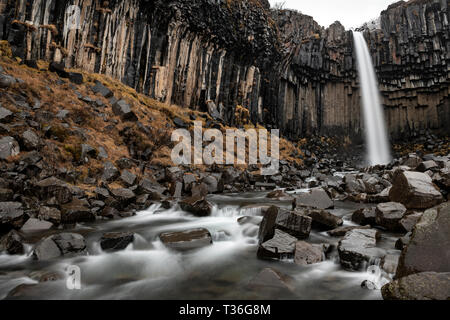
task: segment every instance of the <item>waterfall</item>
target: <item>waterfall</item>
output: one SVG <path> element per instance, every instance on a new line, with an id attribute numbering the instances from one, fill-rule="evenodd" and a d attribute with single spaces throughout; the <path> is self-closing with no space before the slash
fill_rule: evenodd
<path id="1" fill-rule="evenodd" d="M 362 93 L 361 94 L 363 102 L 366 135 L 368 154 L 368 160 L 370 165 L 387 164 L 391 161 L 391 157 L 388 137 L 383 110 L 381 103 L 377 80 L 374 68 L 367 44 L 362 33 L 358 32 L 353 32 L 358 64 L 358 68 Z"/>

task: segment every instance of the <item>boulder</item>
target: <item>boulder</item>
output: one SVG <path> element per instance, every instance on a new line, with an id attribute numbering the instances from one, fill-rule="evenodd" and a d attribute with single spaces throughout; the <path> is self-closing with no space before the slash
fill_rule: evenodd
<path id="1" fill-rule="evenodd" d="M 108 182 L 112 182 L 116 180 L 119 176 L 119 170 L 115 167 L 113 163 L 109 161 L 108 160 L 105 164 L 103 169 L 102 180 Z"/>
<path id="2" fill-rule="evenodd" d="M 179 251 L 186 251 L 198 249 L 206 247 L 212 245 L 213 241 L 210 233 L 207 229 L 199 228 L 201 229 L 196 229 L 178 232 L 174 232 L 164 233 L 159 236 L 162 243 L 167 247 L 174 250 Z"/>
<path id="3" fill-rule="evenodd" d="M 303 241 L 299 241 L 296 243 L 294 260 L 297 265 L 308 265 L 322 262 L 324 258 L 324 254 L 322 246 L 317 245 L 313 245 Z"/>
<path id="4" fill-rule="evenodd" d="M 294 256 L 296 243 L 297 243 L 298 239 L 276 228 L 275 230 L 273 238 L 259 245 L 257 255 L 259 259 L 274 259 L 291 258 Z"/>
<path id="5" fill-rule="evenodd" d="M 372 225 L 372 226 L 376 224 L 376 209 L 375 207 L 373 208 L 362 208 L 355 211 L 352 216 L 352 221 L 358 224 L 363 225 Z"/>
<path id="6" fill-rule="evenodd" d="M 261 244 L 273 238 L 275 232 L 276 222 L 278 216 L 279 208 L 275 206 L 272 206 L 264 213 L 262 223 L 261 221 L 258 237 L 259 244 Z"/>
<path id="7" fill-rule="evenodd" d="M 134 239 L 134 234 L 130 232 L 113 232 L 111 233 L 105 233 L 100 240 L 100 243 L 102 250 L 118 251 L 123 250 L 127 248 L 129 244 L 133 243 Z"/>
<path id="8" fill-rule="evenodd" d="M 25 150 L 34 150 L 38 148 L 40 144 L 40 140 L 36 133 L 30 129 L 27 129 L 22 135 L 22 144 Z"/>
<path id="9" fill-rule="evenodd" d="M 343 240 L 339 241 L 338 250 L 341 264 L 344 269 L 358 271 L 367 263 L 377 258 L 384 256 L 384 252 L 376 247 L 377 243 L 378 231 L 371 229 L 363 230 L 365 229 L 356 229 L 347 233 Z"/>
<path id="10" fill-rule="evenodd" d="M 11 76 L 1 73 L 0 74 L 0 88 L 8 88 L 15 84 L 17 82 L 15 78 Z"/>
<path id="11" fill-rule="evenodd" d="M 69 80 L 73 83 L 76 84 L 80 85 L 83 84 L 84 78 L 83 80 L 83 75 L 80 73 L 73 72 L 69 72 L 68 75 Z"/>
<path id="12" fill-rule="evenodd" d="M 0 252 L 6 252 L 10 255 L 20 255 L 24 254 L 24 250 L 23 239 L 21 235 L 14 230 L 13 230 L 1 238 L 0 239 Z"/>
<path id="13" fill-rule="evenodd" d="M 345 226 L 339 227 L 335 229 L 331 230 L 327 232 L 330 236 L 335 237 L 342 237 L 346 235 L 349 232 L 356 229 L 371 229 L 371 226 L 369 225 L 365 226 Z"/>
<path id="14" fill-rule="evenodd" d="M 134 185 L 136 181 L 137 177 L 132 173 L 126 170 L 123 170 L 120 179 L 127 187 L 130 187 Z"/>
<path id="15" fill-rule="evenodd" d="M 434 161 L 432 160 L 428 160 L 430 161 L 425 161 L 421 163 L 417 166 L 416 170 L 420 172 L 425 172 L 429 170 L 439 169 L 439 165 Z"/>
<path id="16" fill-rule="evenodd" d="M 418 212 L 415 213 L 407 215 L 402 219 L 399 221 L 399 225 L 404 232 L 411 232 L 417 223 L 420 219 L 424 213 Z"/>
<path id="17" fill-rule="evenodd" d="M 120 100 L 115 103 L 114 103 L 112 107 L 113 111 L 116 116 L 120 116 L 122 120 L 127 121 L 131 121 L 136 122 L 138 119 L 136 115 L 131 109 L 130 105 L 125 101 L 124 100 Z"/>
<path id="18" fill-rule="evenodd" d="M 299 239 L 305 239 L 309 237 L 311 231 L 311 227 L 313 219 L 297 211 L 292 211 L 281 209 L 279 209 L 275 223 L 275 227 Z"/>
<path id="19" fill-rule="evenodd" d="M 385 300 L 409 300 L 407 301 L 416 300 L 450 300 L 450 273 L 422 272 L 423 273 L 413 274 L 396 280 L 383 286 L 381 291 L 382 295 Z"/>
<path id="20" fill-rule="evenodd" d="M 439 206 L 425 211 L 423 215 L 413 230 L 410 241 L 402 253 L 396 275 L 398 279 L 412 274 L 424 272 L 450 272 L 450 203 L 447 202 Z"/>
<path id="21" fill-rule="evenodd" d="M 95 81 L 95 86 L 92 87 L 92 91 L 97 94 L 97 93 L 108 99 L 112 97 L 114 95 L 112 91 L 101 83 L 99 80 Z"/>
<path id="22" fill-rule="evenodd" d="M 401 164 L 404 166 L 406 166 L 413 169 L 417 167 L 422 161 L 422 160 L 420 157 L 415 154 L 410 154 L 406 160 Z"/>
<path id="23" fill-rule="evenodd" d="M 22 227 L 20 230 L 24 233 L 35 232 L 43 231 L 51 229 L 54 226 L 51 222 L 39 220 L 40 219 L 30 218 Z"/>
<path id="24" fill-rule="evenodd" d="M 20 153 L 20 149 L 19 145 L 15 139 L 11 137 L 7 136 L 0 139 L 0 159 L 5 160 L 9 158 L 9 157 L 13 157 L 19 154 Z"/>
<path id="25" fill-rule="evenodd" d="M 56 225 L 60 224 L 61 220 L 61 213 L 59 209 L 44 206 L 40 206 L 39 211 L 38 218 L 42 220 L 48 221 Z"/>
<path id="26" fill-rule="evenodd" d="M 304 207 L 311 207 L 324 210 L 325 209 L 334 208 L 334 203 L 323 188 L 316 188 L 306 193 L 301 193 L 295 196 L 295 202 L 294 204 L 295 208 Z"/>
<path id="27" fill-rule="evenodd" d="M 409 243 L 411 239 L 412 233 L 413 232 L 408 232 L 406 235 L 398 239 L 395 244 L 395 248 L 398 250 L 403 250 Z"/>
<path id="28" fill-rule="evenodd" d="M 405 215 L 407 211 L 405 207 L 400 203 L 393 202 L 384 203 L 380 204 L 376 207 L 376 223 L 381 226 L 390 231 L 396 231 L 403 230 L 399 224 L 400 220 L 402 220 Z"/>
<path id="29" fill-rule="evenodd" d="M 343 225 L 343 221 L 341 218 L 334 215 L 325 210 L 303 209 L 301 212 L 305 215 L 312 218 L 312 227 L 324 231 L 331 230 Z"/>
<path id="30" fill-rule="evenodd" d="M 60 234 L 56 234 L 43 239 L 36 245 L 33 252 L 33 256 L 35 260 L 47 260 L 55 258 L 62 256 L 68 256 L 85 255 L 87 251 L 86 243 L 84 237 L 78 234 L 72 233 L 62 233 Z"/>
<path id="31" fill-rule="evenodd" d="M 11 200 L 13 199 L 14 193 L 11 189 L 0 188 L 0 202 L 12 201 Z"/>
<path id="32" fill-rule="evenodd" d="M 431 177 L 424 173 L 405 171 L 397 170 L 394 176 L 393 185 L 389 194 L 391 201 L 402 203 L 408 209 L 427 209 L 439 204 L 444 200 L 442 195 L 437 188 L 433 185 Z"/>
<path id="33" fill-rule="evenodd" d="M 114 189 L 110 190 L 115 199 L 125 206 L 132 202 L 133 198 L 134 200 L 136 196 L 132 190 L 125 188 L 116 188 L 118 189 Z"/>
<path id="34" fill-rule="evenodd" d="M 61 207 L 61 222 L 64 224 L 73 224 L 81 222 L 90 222 L 95 221 L 95 216 L 85 202 L 78 199 L 74 199 L 71 203 L 66 204 Z"/>
<path id="35" fill-rule="evenodd" d="M 69 186 L 66 182 L 60 180 L 55 177 L 51 177 L 46 179 L 39 181 L 36 185 L 37 190 L 42 200 L 46 200 L 55 197 L 56 201 L 60 204 L 64 204 L 68 203 L 73 199 L 71 190 Z"/>
<path id="36" fill-rule="evenodd" d="M 29 218 L 29 217 L 24 211 L 20 202 L 0 202 L 0 235 L 8 232 L 13 229 L 18 230 L 22 227 Z"/>
<path id="37" fill-rule="evenodd" d="M 7 109 L 0 106 L 0 122 L 3 123 L 9 123 L 13 119 L 14 115 L 11 111 Z"/>
<path id="38" fill-rule="evenodd" d="M 203 197 L 192 197 L 187 199 L 186 199 L 179 202 L 181 209 L 196 216 L 201 217 L 209 216 L 211 214 L 212 208 L 212 204 Z"/>

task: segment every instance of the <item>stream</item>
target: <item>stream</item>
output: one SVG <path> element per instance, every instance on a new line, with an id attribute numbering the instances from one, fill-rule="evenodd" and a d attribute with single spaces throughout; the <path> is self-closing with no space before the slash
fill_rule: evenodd
<path id="1" fill-rule="evenodd" d="M 256 259 L 258 226 L 251 224 L 240 225 L 237 220 L 243 216 L 260 216 L 261 210 L 250 205 L 275 204 L 281 207 L 288 207 L 290 202 L 268 200 L 265 192 L 209 196 L 208 200 L 215 205 L 211 217 L 202 218 L 194 217 L 182 211 L 178 207 L 168 210 L 162 209 L 159 204 L 126 219 L 77 225 L 74 229 L 63 231 L 80 233 L 85 237 L 90 255 L 67 258 L 63 257 L 48 261 L 35 261 L 31 256 L 33 244 L 43 237 L 62 230 L 51 230 L 44 233 L 26 235 L 27 254 L 20 256 L 0 255 L 0 299 L 5 299 L 10 291 L 21 284 L 37 284 L 24 291 L 20 298 L 33 299 L 167 299 L 173 300 L 222 299 L 294 299 L 321 300 L 326 299 L 339 300 L 382 299 L 380 290 L 369 290 L 360 286 L 365 279 L 375 281 L 379 287 L 388 281 L 384 279 L 371 279 L 372 275 L 367 272 L 349 272 L 341 268 L 336 248 L 325 262 L 304 267 L 296 265 L 291 259 L 279 262 L 265 261 Z M 195 251 L 181 253 L 168 250 L 158 239 L 158 235 L 164 232 L 185 230 L 199 227 L 208 229 L 213 237 L 214 245 Z M 294 291 L 284 295 L 273 295 L 270 290 L 256 290 L 249 288 L 248 283 L 266 268 L 273 268 L 294 279 Z M 102 252 L 99 241 L 104 232 L 130 231 L 136 234 L 134 242 L 123 251 L 110 253 Z M 39 283 L 41 276 L 55 272 L 62 273 L 70 265 L 78 266 L 81 271 L 81 290 L 68 290 L 64 279 Z M 329 212 L 344 218 L 344 225 L 352 225 L 351 214 L 363 205 L 347 202 L 335 202 L 335 208 Z M 337 244 L 340 239 L 331 237 L 325 232 L 312 231 L 308 242 Z M 393 248 L 398 235 L 382 232 L 382 238 L 378 245 L 385 249 Z"/>

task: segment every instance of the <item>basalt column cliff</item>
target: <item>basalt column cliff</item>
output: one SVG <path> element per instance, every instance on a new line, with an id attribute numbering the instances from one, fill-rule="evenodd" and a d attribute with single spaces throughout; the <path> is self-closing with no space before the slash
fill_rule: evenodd
<path id="1" fill-rule="evenodd" d="M 128 1 L 60 0 L 0 0 L 0 38 L 10 41 L 15 55 L 25 60 L 41 59 L 63 61 L 66 66 L 109 75 L 142 92 L 161 101 L 210 112 L 233 124 L 236 107 L 240 105 L 249 109 L 253 121 L 279 128 L 291 138 L 311 134 L 339 134 L 353 138 L 361 136 L 362 128 L 359 88 L 352 34 L 337 22 L 326 29 L 320 26 L 310 17 L 289 10 L 278 11 L 270 10 L 266 0 L 189 0 L 155 1 L 133 0 Z M 449 68 L 450 50 L 448 0 L 421 0 L 395 3 L 382 13 L 380 28 L 364 30 L 377 70 L 390 132 L 395 137 L 406 137 L 426 129 L 444 133 L 449 133 L 450 110 L 449 103 Z M 69 5 L 78 6 L 81 20 L 78 29 L 65 28 L 64 22 Z"/>

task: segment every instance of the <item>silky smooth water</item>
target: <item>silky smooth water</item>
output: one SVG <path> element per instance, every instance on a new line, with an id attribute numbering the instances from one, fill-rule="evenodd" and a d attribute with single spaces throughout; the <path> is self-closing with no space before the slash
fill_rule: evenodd
<path id="1" fill-rule="evenodd" d="M 214 205 L 212 216 L 203 218 L 194 217 L 176 207 L 169 210 L 163 209 L 157 204 L 133 217 L 120 220 L 77 225 L 73 230 L 64 230 L 64 232 L 76 232 L 84 235 L 88 246 L 89 256 L 59 258 L 49 261 L 34 261 L 31 256 L 33 245 L 47 233 L 27 235 L 27 254 L 20 256 L 11 256 L 0 253 L 0 299 L 4 299 L 12 289 L 22 284 L 35 285 L 24 289 L 16 298 L 49 299 L 324 299 L 381 299 L 380 290 L 372 291 L 361 287 L 361 283 L 372 276 L 366 272 L 349 272 L 341 268 L 336 251 L 322 263 L 302 267 L 289 260 L 278 262 L 263 261 L 256 259 L 258 227 L 250 224 L 242 225 L 237 222 L 240 216 L 260 216 L 261 211 L 251 206 L 273 204 L 273 200 L 266 197 L 266 192 L 244 194 L 219 195 L 208 198 Z M 164 232 L 185 230 L 200 227 L 209 229 L 215 242 L 212 246 L 190 252 L 180 253 L 169 250 L 159 240 L 158 235 Z M 247 285 L 264 269 L 268 267 L 276 269 L 295 280 L 294 291 L 283 296 L 275 294 L 268 289 L 254 290 Z M 103 252 L 98 242 L 104 232 L 115 232 L 130 231 L 136 234 L 135 240 L 126 250 L 119 252 Z M 38 282 L 42 275 L 51 272 L 64 272 L 69 265 L 81 268 L 81 290 L 68 290 L 65 280 Z M 351 213 L 361 205 L 345 202 L 336 202 L 336 208 L 330 212 L 344 218 L 346 225 L 351 225 Z M 312 243 L 329 243 L 336 246 L 340 238 L 332 238 L 325 232 L 313 231 L 308 241 Z M 384 240 L 380 242 L 381 248 L 392 248 L 398 236 L 383 233 Z M 288 207 L 290 203 L 277 201 L 277 205 Z M 381 279 L 380 286 L 387 280 Z"/>
<path id="2" fill-rule="evenodd" d="M 376 76 L 370 53 L 365 39 L 362 33 L 358 32 L 353 32 L 354 40 L 358 63 L 358 67 L 365 122 L 365 130 L 368 152 L 367 159 L 371 166 L 382 164 L 381 165 L 387 164 L 392 160 L 389 142 L 383 109 L 381 102 Z"/>

